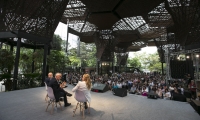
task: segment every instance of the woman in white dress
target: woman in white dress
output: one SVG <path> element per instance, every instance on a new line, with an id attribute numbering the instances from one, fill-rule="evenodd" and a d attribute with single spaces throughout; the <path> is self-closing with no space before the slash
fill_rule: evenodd
<path id="1" fill-rule="evenodd" d="M 72 89 L 73 92 L 77 91 L 75 90 L 83 91 L 86 98 L 89 103 L 91 102 L 91 96 L 90 92 L 91 88 L 91 84 L 90 75 L 88 74 L 84 74 L 82 78 L 82 81 L 79 81 L 77 85 Z M 87 109 L 87 104 L 85 101 L 85 105 Z"/>

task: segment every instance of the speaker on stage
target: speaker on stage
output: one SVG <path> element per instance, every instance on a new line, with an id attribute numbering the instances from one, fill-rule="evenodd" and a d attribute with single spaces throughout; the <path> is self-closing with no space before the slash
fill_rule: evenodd
<path id="1" fill-rule="evenodd" d="M 127 96 L 127 89 L 121 88 L 117 88 L 119 89 L 113 89 L 113 94 L 117 96 L 123 97 Z"/>
<path id="2" fill-rule="evenodd" d="M 185 96 L 179 93 L 174 93 L 173 96 L 173 100 L 177 101 L 186 102 L 187 101 Z"/>
<path id="3" fill-rule="evenodd" d="M 101 93 L 108 91 L 108 85 L 99 83 L 94 83 L 92 87 L 91 91 L 96 92 L 103 92 Z"/>

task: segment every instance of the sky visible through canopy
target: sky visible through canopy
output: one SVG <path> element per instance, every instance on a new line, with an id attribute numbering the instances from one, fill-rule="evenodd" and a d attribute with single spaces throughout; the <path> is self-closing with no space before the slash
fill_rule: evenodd
<path id="1" fill-rule="evenodd" d="M 63 40 L 66 40 L 67 36 L 67 25 L 64 24 L 60 22 L 56 30 L 55 29 L 55 34 L 60 35 Z M 68 40 L 69 44 L 70 44 L 69 49 L 72 48 L 77 47 L 77 43 L 78 37 L 72 34 L 69 34 L 69 36 Z M 145 52 L 148 54 L 152 54 L 156 52 L 157 52 L 157 48 L 155 47 L 145 47 L 140 50 L 142 51 L 137 51 L 142 53 Z M 129 55 L 129 57 L 133 57 L 133 52 L 130 52 Z"/>

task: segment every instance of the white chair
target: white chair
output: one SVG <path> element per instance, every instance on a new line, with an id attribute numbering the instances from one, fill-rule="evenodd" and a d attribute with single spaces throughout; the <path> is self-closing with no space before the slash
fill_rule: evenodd
<path id="1" fill-rule="evenodd" d="M 46 94 L 45 98 L 45 102 L 49 101 L 48 100 L 48 94 Z M 47 87 L 48 87 L 46 83 L 47 82 L 44 82 L 46 91 L 47 91 Z"/>
<path id="2" fill-rule="evenodd" d="M 5 88 L 5 84 L 3 83 L 1 83 L 1 92 L 2 90 L 3 84 Z"/>
<path id="3" fill-rule="evenodd" d="M 57 103 L 54 95 L 53 90 L 51 87 L 47 87 L 47 94 L 49 99 L 48 104 L 46 110 L 47 111 L 49 105 L 52 104 L 52 108 L 51 115 L 53 113 L 54 105 L 55 104 L 57 108 Z M 62 111 L 62 109 L 60 101 L 58 102 L 61 108 Z"/>
<path id="4" fill-rule="evenodd" d="M 73 116 L 73 118 L 76 114 L 75 113 L 78 107 L 80 108 L 80 114 L 82 111 L 82 117 L 85 118 L 84 114 L 85 108 L 85 103 L 83 102 L 88 102 L 88 106 L 89 105 L 87 109 L 88 109 L 88 113 L 90 114 L 90 105 L 85 96 L 84 91 L 82 91 L 76 90 L 75 95 L 75 99 L 76 99 L 78 103 L 77 103 L 76 107 L 73 112 L 74 113 Z"/>

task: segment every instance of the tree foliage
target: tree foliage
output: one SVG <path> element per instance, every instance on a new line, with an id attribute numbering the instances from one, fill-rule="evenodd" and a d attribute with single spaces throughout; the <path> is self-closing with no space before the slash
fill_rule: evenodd
<path id="1" fill-rule="evenodd" d="M 96 46 L 93 44 L 88 44 L 81 42 L 80 43 L 80 48 L 78 45 L 78 48 L 73 48 L 69 49 L 68 54 L 68 56 L 71 62 L 71 66 L 82 67 L 95 67 L 96 65 L 96 56 L 95 58 L 96 50 Z"/>
<path id="2" fill-rule="evenodd" d="M 19 66 L 22 73 L 31 73 L 32 71 L 32 66 L 34 60 L 34 71 L 38 73 L 42 71 L 43 54 L 44 50 L 42 49 L 36 49 L 35 51 L 32 49 L 30 49 L 22 48 L 20 54 L 20 63 L 19 65 L 21 66 Z"/>
<path id="3" fill-rule="evenodd" d="M 160 61 L 160 59 L 158 53 L 153 53 L 155 54 L 149 54 L 149 55 L 146 59 L 147 66 L 150 71 L 156 71 L 161 72 L 162 70 L 162 65 Z M 165 68 L 165 65 L 164 66 Z"/>
<path id="4" fill-rule="evenodd" d="M 10 72 L 13 68 L 14 64 L 14 57 L 12 53 L 12 52 L 9 51 L 5 49 L 0 49 L 0 71 L 4 73 L 8 73 L 9 70 Z"/>
<path id="5" fill-rule="evenodd" d="M 129 59 L 131 58 L 128 58 L 127 63 L 128 63 L 128 67 L 134 67 L 140 69 L 141 69 L 142 66 L 140 61 L 139 58 L 133 57 L 135 58 Z"/>
<path id="6" fill-rule="evenodd" d="M 53 34 L 55 35 L 53 35 L 52 44 L 53 50 L 57 50 L 60 51 L 64 49 L 65 48 L 65 44 L 63 44 L 64 42 L 60 36 L 58 35 Z"/>
<path id="7" fill-rule="evenodd" d="M 141 67 L 140 68 L 144 70 L 155 71 L 161 72 L 162 70 L 162 64 L 160 63 L 160 59 L 158 54 L 157 52 L 152 54 L 148 54 L 144 52 L 145 53 L 134 53 L 134 58 L 130 59 L 128 59 L 128 65 L 129 63 L 131 67 L 133 67 L 139 65 L 139 63 L 141 63 Z M 164 67 L 165 69 L 165 64 Z"/>
<path id="8" fill-rule="evenodd" d="M 47 60 L 47 65 L 49 65 L 49 70 L 53 72 L 55 71 L 58 72 L 64 71 L 64 70 L 70 63 L 70 62 L 64 51 L 65 47 L 65 45 L 62 45 L 66 42 L 64 41 L 63 41 L 59 35 L 54 35 L 53 38 L 52 44 L 53 50 L 50 50 L 50 55 L 48 55 Z M 42 71 L 43 60 L 44 50 L 42 49 L 36 49 L 35 51 L 32 49 L 21 48 L 20 55 L 20 69 L 22 72 L 23 73 L 31 73 L 32 71 L 32 64 L 34 60 L 34 72 L 39 73 Z"/>
<path id="9" fill-rule="evenodd" d="M 64 72 L 66 68 L 71 62 L 67 56 L 66 56 L 65 52 L 62 51 L 52 50 L 50 55 L 48 57 L 47 63 L 49 66 L 49 70 L 55 73 L 58 72 Z"/>

